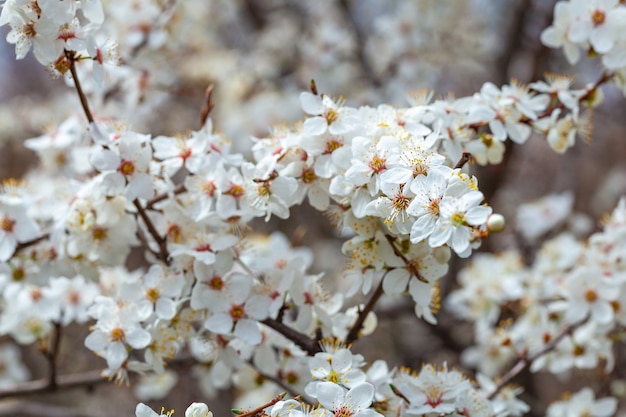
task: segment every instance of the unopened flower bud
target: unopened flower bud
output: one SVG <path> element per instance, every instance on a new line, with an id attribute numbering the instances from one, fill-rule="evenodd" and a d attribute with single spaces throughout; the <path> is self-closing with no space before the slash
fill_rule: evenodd
<path id="1" fill-rule="evenodd" d="M 208 410 L 208 406 L 203 403 L 192 403 L 185 412 L 185 417 L 213 417 L 213 413 Z"/>
<path id="2" fill-rule="evenodd" d="M 491 215 L 490 215 L 487 221 L 487 227 L 490 232 L 496 233 L 501 232 L 504 230 L 505 226 L 505 219 L 501 214 L 495 213 Z"/>

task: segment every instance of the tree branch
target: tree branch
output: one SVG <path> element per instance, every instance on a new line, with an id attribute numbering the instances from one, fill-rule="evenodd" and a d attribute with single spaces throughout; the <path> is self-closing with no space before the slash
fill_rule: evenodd
<path id="1" fill-rule="evenodd" d="M 312 356 L 319 352 L 323 351 L 322 350 L 317 340 L 311 338 L 274 319 L 269 318 L 260 322 L 278 332 L 293 342 L 304 350 L 310 355 Z"/>
<path id="2" fill-rule="evenodd" d="M 73 51 L 69 51 L 65 50 L 65 57 L 69 60 L 70 64 L 70 70 L 74 83 L 75 87 L 81 103 L 81 105 L 89 123 L 93 123 L 94 119 L 89 107 L 87 99 L 83 91 L 77 74 L 75 65 L 76 61 L 76 53 Z"/>
<path id="3" fill-rule="evenodd" d="M 148 210 L 154 210 L 154 206 L 158 203 L 168 198 L 172 194 L 177 195 L 183 193 L 187 191 L 184 184 L 179 184 L 171 191 L 162 193 L 158 195 L 147 201 L 145 209 Z"/>
<path id="4" fill-rule="evenodd" d="M 132 202 L 137 209 L 140 216 L 144 222 L 149 232 L 158 244 L 159 248 L 159 259 L 169 266 L 170 262 L 166 239 L 160 236 L 154 225 L 144 209 L 138 199 L 136 199 Z"/>
<path id="5" fill-rule="evenodd" d="M 383 289 L 383 282 L 386 276 L 389 271 L 386 271 L 374 293 L 364 308 L 359 313 L 359 315 L 356 320 L 345 339 L 345 344 L 351 344 L 359 338 L 359 333 L 362 329 L 365 321 L 368 315 L 374 308 L 376 304 L 384 292 Z"/>
<path id="6" fill-rule="evenodd" d="M 83 386 L 88 387 L 109 381 L 101 376 L 101 370 L 66 375 L 61 375 L 56 377 L 56 384 L 51 386 L 49 377 L 18 384 L 14 385 L 11 389 L 4 390 L 0 390 L 0 399 L 12 397 L 18 397 L 29 396 L 35 394 L 55 392 L 66 389 L 79 387 Z"/>
<path id="7" fill-rule="evenodd" d="M 281 393 L 275 397 L 270 401 L 250 411 L 244 413 L 239 410 L 231 410 L 240 417 L 254 417 L 258 414 L 262 412 L 264 409 L 273 405 L 280 401 L 285 397 L 286 393 Z"/>
<path id="8" fill-rule="evenodd" d="M 524 370 L 531 365 L 534 361 L 553 350 L 562 339 L 573 332 L 579 326 L 586 322 L 586 319 L 578 323 L 571 324 L 566 327 L 555 337 L 551 340 L 541 349 L 533 354 L 533 355 L 521 357 L 517 363 L 505 374 L 501 377 L 495 389 L 487 398 L 491 400 L 495 398 L 498 393 L 518 375 Z"/>

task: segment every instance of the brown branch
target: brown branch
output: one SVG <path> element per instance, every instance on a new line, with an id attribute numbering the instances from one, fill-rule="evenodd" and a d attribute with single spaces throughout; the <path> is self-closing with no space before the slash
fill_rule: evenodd
<path id="1" fill-rule="evenodd" d="M 554 349 L 562 339 L 569 335 L 579 326 L 586 322 L 586 319 L 580 322 L 566 326 L 558 335 L 551 340 L 541 349 L 533 354 L 533 355 L 521 357 L 515 365 L 501 377 L 496 387 L 493 392 L 489 394 L 488 399 L 491 400 L 495 398 L 498 393 L 518 375 L 536 360 Z"/>
<path id="2" fill-rule="evenodd" d="M 395 245 L 395 239 L 392 235 L 384 234 L 387 240 L 392 248 L 395 255 L 402 259 L 406 266 L 409 272 L 414 276 L 421 282 L 428 283 L 428 281 L 424 278 L 410 261 L 406 257 Z"/>
<path id="3" fill-rule="evenodd" d="M 40 242 L 49 238 L 50 234 L 49 233 L 45 233 L 45 234 L 31 240 L 24 242 L 18 244 L 12 256 L 13 257 L 23 250 Z"/>
<path id="4" fill-rule="evenodd" d="M 381 82 L 376 75 L 374 70 L 365 53 L 365 44 L 366 40 L 364 35 L 358 26 L 348 0 L 341 0 L 337 3 L 344 19 L 351 28 L 354 34 L 356 46 L 356 57 L 363 72 L 366 78 L 373 87 L 381 87 Z"/>
<path id="5" fill-rule="evenodd" d="M 269 318 L 262 321 L 261 323 L 271 328 L 284 336 L 306 351 L 309 355 L 313 356 L 314 355 L 322 350 L 317 340 L 311 338 L 274 319 Z"/>
<path id="6" fill-rule="evenodd" d="M 53 331 L 50 337 L 49 345 L 42 348 L 43 353 L 46 358 L 49 367 L 48 384 L 49 388 L 54 391 L 57 386 L 57 377 L 58 379 L 57 370 L 58 372 L 57 362 L 61 337 L 62 328 L 60 323 L 54 323 Z"/>
<path id="7" fill-rule="evenodd" d="M 44 378 L 14 385 L 11 389 L 0 390 L 0 399 L 12 397 L 21 397 L 36 394 L 55 392 L 66 389 L 81 387 L 89 387 L 109 381 L 101 376 L 101 370 L 65 375 L 56 376 L 56 384 L 51 387 L 49 377 Z"/>
<path id="8" fill-rule="evenodd" d="M 243 413 L 238 410 L 231 410 L 240 417 L 254 417 L 258 414 L 262 412 L 264 409 L 273 405 L 280 401 L 285 397 L 286 393 L 279 394 L 270 401 L 250 411 Z"/>
<path id="9" fill-rule="evenodd" d="M 135 199 L 133 202 L 134 206 L 136 207 L 139 215 L 144 222 L 150 234 L 154 239 L 157 243 L 159 247 L 159 259 L 165 263 L 169 265 L 170 262 L 169 257 L 169 253 L 167 247 L 167 243 L 164 237 L 160 236 L 154 225 L 144 209 L 138 199 Z"/>
<path id="10" fill-rule="evenodd" d="M 260 369 L 254 364 L 252 360 L 248 360 L 248 364 L 254 368 L 255 370 L 262 378 L 272 382 L 277 385 L 281 388 L 286 392 L 287 392 L 293 397 L 297 396 L 299 393 L 295 391 L 292 387 L 288 386 L 280 377 L 266 374 L 260 371 Z"/>
<path id="11" fill-rule="evenodd" d="M 616 74 L 612 72 L 603 72 L 599 78 L 590 87 L 586 88 L 586 92 L 578 99 L 578 102 L 581 103 L 591 98 L 591 97 L 601 85 L 613 78 Z M 555 110 L 558 109 L 564 110 L 566 108 L 564 104 L 559 101 L 555 106 L 548 109 L 543 113 L 537 116 L 537 119 L 541 119 L 543 118 L 550 117 Z M 527 122 L 529 125 L 532 121 L 528 120 Z"/>
<path id="12" fill-rule="evenodd" d="M 77 74 L 75 64 L 77 59 L 76 52 L 72 51 L 65 50 L 65 57 L 69 60 L 70 64 L 69 68 L 74 82 L 75 87 L 81 103 L 84 112 L 86 116 L 89 123 L 93 123 L 94 119 L 89 107 L 87 99 L 83 91 Z"/>
<path id="13" fill-rule="evenodd" d="M 461 157 L 454 167 L 454 169 L 461 169 L 466 163 L 470 161 L 472 156 L 471 153 L 467 152 L 463 152 Z"/>
<path id="14" fill-rule="evenodd" d="M 359 338 L 359 334 L 363 327 L 365 321 L 370 312 L 373 310 L 376 304 L 384 292 L 383 289 L 383 283 L 386 276 L 389 271 L 386 271 L 374 293 L 364 308 L 360 310 L 359 315 L 356 320 L 345 339 L 346 344 L 351 344 Z"/>
<path id="15" fill-rule="evenodd" d="M 158 203 L 167 199 L 172 192 L 175 196 L 176 195 L 183 193 L 187 191 L 184 184 L 179 184 L 171 191 L 162 193 L 158 195 L 147 201 L 145 208 L 147 210 L 154 210 L 154 206 Z"/>

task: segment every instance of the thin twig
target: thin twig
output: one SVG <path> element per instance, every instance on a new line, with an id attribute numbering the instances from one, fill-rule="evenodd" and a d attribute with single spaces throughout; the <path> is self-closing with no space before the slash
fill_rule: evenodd
<path id="1" fill-rule="evenodd" d="M 169 257 L 169 253 L 167 247 L 167 243 L 165 238 L 161 237 L 155 227 L 145 210 L 137 198 L 132 202 L 137 209 L 140 216 L 144 222 L 148 230 L 148 231 L 157 243 L 159 247 L 159 259 L 165 263 L 169 265 L 170 262 Z"/>
<path id="2" fill-rule="evenodd" d="M 47 233 L 46 233 L 38 237 L 28 241 L 20 243 L 17 245 L 12 257 L 16 255 L 21 251 L 40 242 L 49 238 L 51 234 Z"/>
<path id="3" fill-rule="evenodd" d="M 101 370 L 65 375 L 60 375 L 56 377 L 56 382 L 55 386 L 50 386 L 50 380 L 48 377 L 14 385 L 11 389 L 0 390 L 0 399 L 12 397 L 20 397 L 43 393 L 49 393 L 71 388 L 82 387 L 88 387 L 107 382 L 109 381 L 101 376 Z"/>
<path id="4" fill-rule="evenodd" d="M 359 315 L 356 320 L 345 339 L 346 344 L 351 344 L 359 338 L 359 334 L 363 327 L 365 321 L 370 312 L 373 310 L 376 304 L 384 292 L 383 289 L 383 284 L 385 277 L 389 271 L 386 271 L 374 293 L 364 308 L 359 313 Z"/>
<path id="5" fill-rule="evenodd" d="M 69 51 L 65 50 L 65 57 L 69 60 L 70 64 L 70 70 L 76 90 L 78 95 L 84 112 L 86 116 L 89 123 L 93 123 L 94 119 L 89 107 L 87 99 L 83 91 L 77 74 L 75 65 L 76 61 L 76 53 L 73 51 Z"/>
<path id="6" fill-rule="evenodd" d="M 237 412 L 240 410 L 233 410 L 233 412 L 237 414 L 240 417 L 254 417 L 259 413 L 261 413 L 264 409 L 273 405 L 280 401 L 285 397 L 286 393 L 282 393 L 280 394 L 279 394 L 270 401 L 250 411 L 243 413 Z"/>
<path id="7" fill-rule="evenodd" d="M 270 381 L 277 385 L 281 388 L 286 392 L 287 392 L 293 397 L 297 396 L 299 393 L 293 390 L 293 388 L 286 384 L 283 380 L 276 376 L 269 375 L 262 372 L 260 370 L 253 362 L 252 360 L 247 361 L 251 367 L 252 366 L 255 370 L 261 377 Z"/>
<path id="8" fill-rule="evenodd" d="M 454 167 L 454 169 L 461 169 L 466 163 L 470 161 L 472 156 L 471 153 L 467 152 L 463 152 L 461 157 Z"/>
<path id="9" fill-rule="evenodd" d="M 273 329 L 292 341 L 312 356 L 322 351 L 321 347 L 317 340 L 311 338 L 274 319 L 269 318 L 262 321 L 262 323 Z"/>
<path id="10" fill-rule="evenodd" d="M 404 254 L 396 247 L 395 242 L 395 238 L 389 234 L 385 234 L 386 238 L 393 250 L 394 254 L 400 258 L 405 264 L 409 272 L 414 276 L 421 282 L 428 283 L 428 282 L 419 272 L 415 267 L 412 262 L 408 260 Z"/>
<path id="11" fill-rule="evenodd" d="M 498 393 L 518 375 L 536 360 L 554 349 L 560 341 L 581 325 L 587 321 L 585 320 L 574 324 L 571 324 L 566 327 L 555 337 L 551 340 L 541 349 L 533 354 L 533 355 L 521 357 L 515 365 L 500 378 L 498 383 L 493 392 L 489 394 L 488 399 L 492 400 Z"/>
<path id="12" fill-rule="evenodd" d="M 176 195 L 183 193 L 187 191 L 184 184 L 178 184 L 173 190 L 166 192 L 160 194 L 154 197 L 147 201 L 145 208 L 147 210 L 153 210 L 155 205 L 160 202 L 168 198 L 171 194 Z"/>

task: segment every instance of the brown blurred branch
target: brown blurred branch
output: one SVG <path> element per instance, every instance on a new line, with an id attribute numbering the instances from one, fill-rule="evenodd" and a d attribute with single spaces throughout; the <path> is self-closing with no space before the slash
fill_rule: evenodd
<path id="1" fill-rule="evenodd" d="M 357 319 L 350 330 L 345 340 L 345 344 L 351 344 L 359 338 L 359 334 L 363 327 L 365 321 L 370 312 L 374 309 L 375 305 L 383 294 L 383 283 L 386 276 L 389 271 L 386 271 L 374 293 L 364 308 L 360 310 Z"/>
<path id="2" fill-rule="evenodd" d="M 270 401 L 250 411 L 243 413 L 238 410 L 231 410 L 240 417 L 254 417 L 261 414 L 265 408 L 269 407 L 275 404 L 280 401 L 285 397 L 286 393 L 279 394 Z"/>
<path id="3" fill-rule="evenodd" d="M 505 374 L 501 377 L 495 389 L 487 398 L 491 400 L 495 398 L 500 391 L 518 375 L 536 360 L 554 349 L 562 339 L 569 335 L 579 326 L 586 322 L 586 319 L 578 323 L 568 325 L 555 337 L 551 340 L 540 350 L 529 356 L 523 355 L 513 367 Z"/>
<path id="4" fill-rule="evenodd" d="M 167 243 L 165 238 L 160 236 L 154 225 L 152 221 L 147 214 L 144 208 L 141 204 L 137 198 L 132 202 L 137 209 L 139 215 L 144 222 L 150 234 L 154 239 L 157 243 L 159 247 L 159 259 L 164 263 L 169 265 L 169 253 L 167 247 Z"/>
<path id="5" fill-rule="evenodd" d="M 69 68 L 71 73 L 76 90 L 80 100 L 81 105 L 89 123 L 93 123 L 94 119 L 89 107 L 87 99 L 82 89 L 76 70 L 75 64 L 77 59 L 76 52 L 70 51 L 65 50 L 65 55 L 68 60 L 70 64 Z"/>
<path id="6" fill-rule="evenodd" d="M 145 208 L 147 210 L 154 210 L 154 206 L 158 203 L 168 198 L 170 194 L 177 195 L 183 193 L 187 191 L 184 184 L 179 184 L 171 191 L 162 193 L 158 195 L 147 201 Z"/>
<path id="7" fill-rule="evenodd" d="M 65 375 L 60 375 L 56 377 L 56 383 L 52 387 L 49 377 L 18 384 L 15 385 L 10 389 L 0 391 L 0 399 L 5 398 L 27 396 L 35 394 L 54 392 L 71 388 L 80 387 L 89 387 L 108 381 L 101 376 L 101 370 Z"/>
<path id="8" fill-rule="evenodd" d="M 357 59 L 366 78 L 373 87 L 381 87 L 381 82 L 377 77 L 365 53 L 365 39 L 357 23 L 354 18 L 354 14 L 351 9 L 348 0 L 339 0 L 338 3 L 341 13 L 342 12 L 344 19 L 352 28 L 355 38 Z"/>

